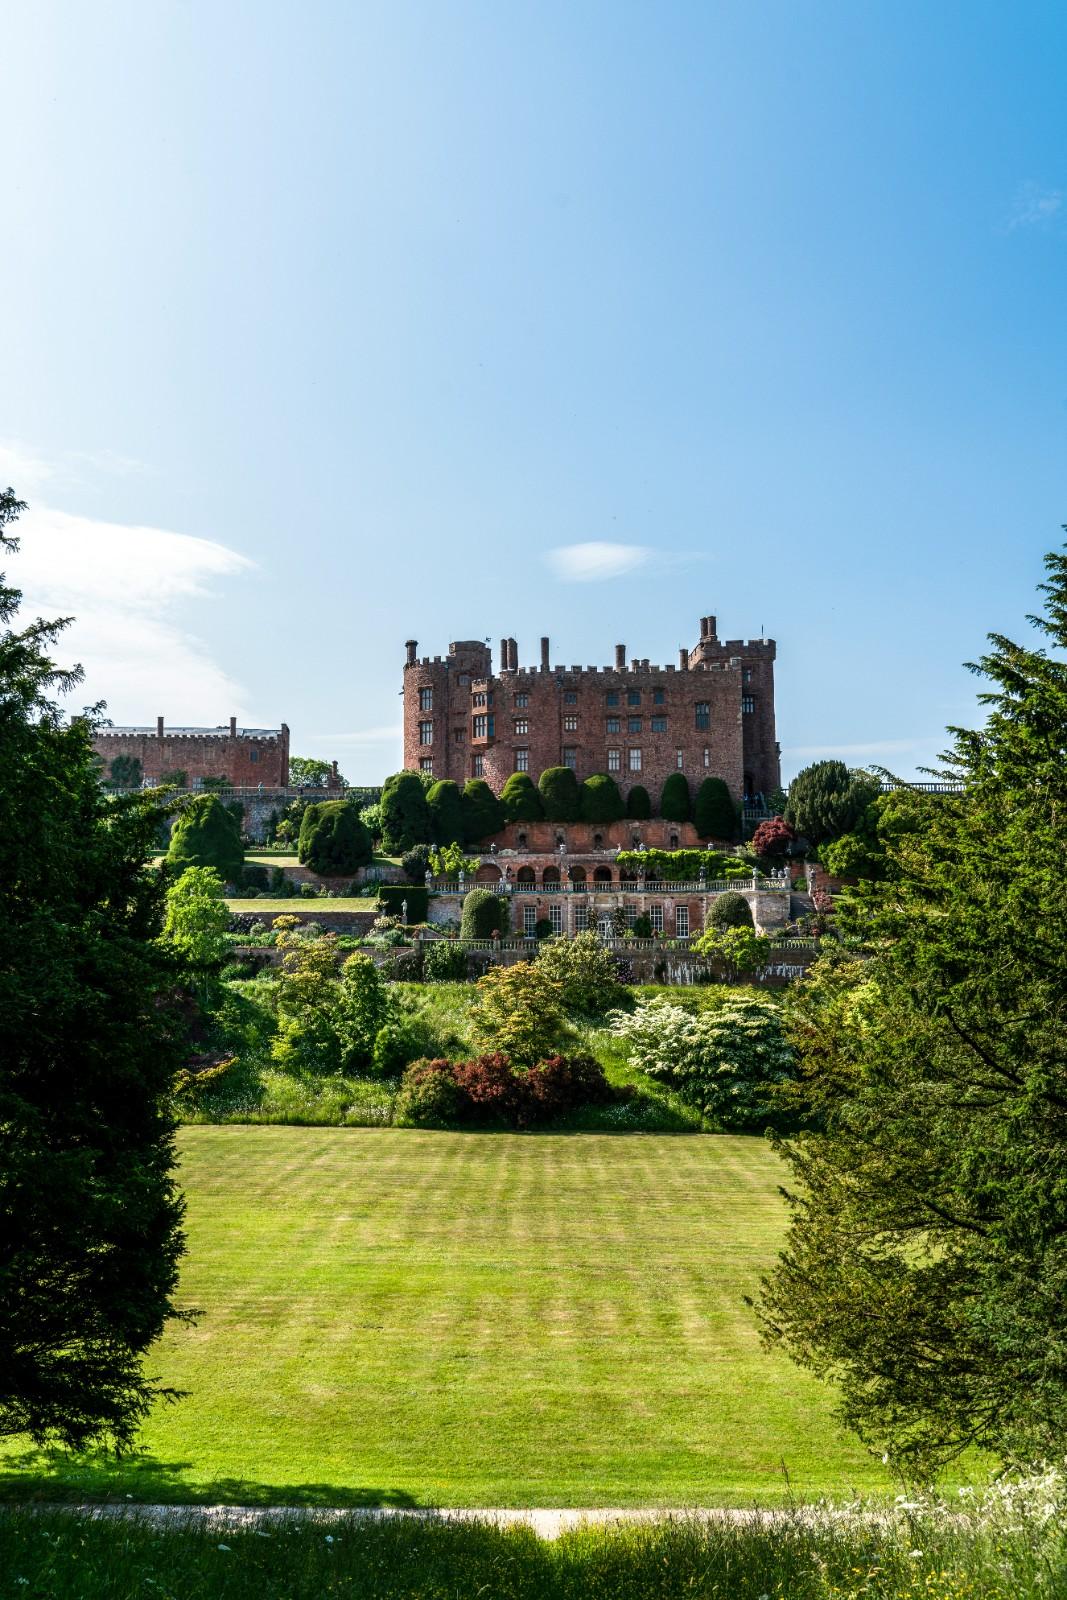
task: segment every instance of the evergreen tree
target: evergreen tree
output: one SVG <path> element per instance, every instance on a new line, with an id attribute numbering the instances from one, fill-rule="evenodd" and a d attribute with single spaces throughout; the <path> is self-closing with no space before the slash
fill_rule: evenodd
<path id="1" fill-rule="evenodd" d="M 595 774 L 583 781 L 580 787 L 580 813 L 582 821 L 591 824 L 607 824 L 621 820 L 625 813 L 625 807 L 616 781 L 609 774 Z"/>
<path id="2" fill-rule="evenodd" d="M 464 818 L 461 791 L 453 780 L 439 780 L 427 792 L 426 801 L 430 819 L 432 842 L 439 846 L 462 843 L 464 838 Z"/>
<path id="3" fill-rule="evenodd" d="M 737 829 L 737 812 L 724 779 L 712 777 L 704 780 L 697 792 L 693 809 L 693 820 L 699 837 L 733 840 Z"/>
<path id="4" fill-rule="evenodd" d="M 664 783 L 661 795 L 660 810 L 661 817 L 669 822 L 684 823 L 690 821 L 692 808 L 688 781 L 684 773 L 676 771 L 670 774 Z"/>
<path id="5" fill-rule="evenodd" d="M 238 823 L 216 794 L 202 794 L 191 800 L 179 815 L 171 834 L 167 857 L 168 863 L 177 874 L 189 867 L 203 867 L 215 870 L 225 884 L 238 884 L 243 867 L 244 855 Z"/>
<path id="6" fill-rule="evenodd" d="M 379 816 L 384 851 L 391 855 L 398 855 L 421 843 L 432 843 L 430 818 L 426 800 L 426 789 L 419 774 L 406 770 L 392 775 L 386 779 L 379 804 Z"/>
<path id="7" fill-rule="evenodd" d="M 816 845 L 852 831 L 862 814 L 879 792 L 879 780 L 870 773 L 851 770 L 840 760 L 825 760 L 813 764 L 802 770 L 791 783 L 784 817 L 799 834 Z"/>
<path id="8" fill-rule="evenodd" d="M 752 928 L 754 924 L 752 912 L 748 902 L 744 895 L 736 891 L 727 891 L 714 897 L 707 918 L 707 928 L 720 929 L 738 927 Z"/>
<path id="9" fill-rule="evenodd" d="M 174 999 L 184 971 L 174 947 L 162 942 L 164 878 L 148 865 L 161 812 L 142 795 L 108 796 L 101 788 L 87 719 L 65 723 L 51 698 L 77 686 L 81 672 L 61 672 L 48 656 L 63 623 L 35 622 L 19 633 L 10 628 L 21 596 L 0 582 L 0 1118 L 0 1432 L 78 1448 L 96 1442 L 129 1444 L 159 1390 L 143 1373 L 143 1356 L 174 1316 L 178 1261 L 183 1249 L 181 1199 L 174 1180 L 174 1120 L 168 1107 L 185 1045 Z M 11 490 L 0 492 L 0 547 L 13 553 L 18 543 L 6 530 L 23 508 Z"/>
<path id="10" fill-rule="evenodd" d="M 910 796 L 911 825 L 883 841 L 890 878 L 838 903 L 841 934 L 863 960 L 823 959 L 792 998 L 791 1032 L 799 1053 L 811 1129 L 781 1147 L 798 1180 L 786 1252 L 765 1287 L 761 1309 L 766 1335 L 839 1386 L 842 1416 L 864 1439 L 913 1471 L 926 1473 L 974 1445 L 1009 1459 L 1058 1455 L 1067 1432 L 1067 1184 L 1067 907 L 1062 890 L 1063 819 L 1067 812 L 1067 558 L 1048 556 L 1047 610 L 1035 622 L 1061 654 L 1025 648 L 997 634 L 977 669 L 989 682 L 986 725 L 978 731 L 955 729 L 943 776 L 963 782 L 962 795 Z"/>
<path id="11" fill-rule="evenodd" d="M 500 831 L 504 825 L 504 812 L 500 802 L 484 779 L 470 779 L 465 785 L 462 798 L 463 814 L 463 843 L 476 844 L 485 838 Z"/>
<path id="12" fill-rule="evenodd" d="M 626 817 L 635 820 L 647 820 L 651 818 L 652 812 L 651 799 L 648 791 L 643 785 L 633 785 L 628 793 L 626 803 Z"/>
<path id="13" fill-rule="evenodd" d="M 350 875 L 373 860 L 373 847 L 371 837 L 361 818 L 359 808 L 353 801 L 334 800 L 314 803 L 306 808 L 301 823 L 298 842 L 298 859 L 313 872 L 327 876 Z"/>
<path id="14" fill-rule="evenodd" d="M 507 822 L 536 822 L 544 819 L 544 808 L 540 793 L 528 773 L 512 773 L 504 784 L 500 798 Z"/>
<path id="15" fill-rule="evenodd" d="M 578 784 L 574 771 L 570 767 L 558 766 L 547 769 L 541 774 L 538 785 L 543 804 L 546 819 L 551 822 L 568 823 L 581 820 L 581 802 Z"/>

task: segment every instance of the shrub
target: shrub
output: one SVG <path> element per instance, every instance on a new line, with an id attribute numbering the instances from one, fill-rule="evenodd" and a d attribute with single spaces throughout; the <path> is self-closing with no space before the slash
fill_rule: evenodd
<path id="1" fill-rule="evenodd" d="M 742 894 L 733 891 L 720 894 L 714 898 L 708 913 L 706 927 L 717 929 L 741 927 L 753 928 L 754 923 L 752 912 L 748 902 Z"/>
<path id="2" fill-rule="evenodd" d="M 693 943 L 692 948 L 715 962 L 725 982 L 732 983 L 759 970 L 766 963 L 769 953 L 769 940 L 750 927 L 740 926 L 717 928 L 710 925 Z"/>
<path id="3" fill-rule="evenodd" d="M 425 886 L 407 885 L 387 885 L 383 884 L 378 887 L 378 906 L 388 914 L 398 917 L 402 916 L 402 906 L 406 901 L 408 925 L 425 922 L 428 910 L 429 896 Z"/>
<path id="4" fill-rule="evenodd" d="M 460 1097 L 460 1116 L 466 1121 L 521 1126 L 527 1121 L 528 1097 L 525 1091 L 525 1075 L 515 1072 L 507 1055 L 500 1052 L 493 1052 L 453 1064 L 453 1075 Z"/>
<path id="5" fill-rule="evenodd" d="M 504 824 L 504 812 L 500 802 L 484 779 L 470 779 L 465 785 L 462 797 L 463 821 L 463 843 L 474 844 L 487 837 L 500 831 Z"/>
<path id="6" fill-rule="evenodd" d="M 426 794 L 426 802 L 430 823 L 431 841 L 439 846 L 462 843 L 464 836 L 464 815 L 461 791 L 455 781 L 444 779 L 433 784 Z"/>
<path id="7" fill-rule="evenodd" d="M 620 1003 L 624 992 L 617 980 L 614 957 L 603 946 L 594 932 L 586 931 L 577 934 L 573 940 L 553 941 L 542 946 L 537 955 L 537 968 L 558 984 L 563 1004 L 569 1009 L 595 1014 L 604 1013 Z"/>
<path id="8" fill-rule="evenodd" d="M 568 823 L 581 820 L 581 800 L 578 783 L 574 772 L 570 767 L 558 766 L 546 769 L 539 778 L 538 787 L 544 808 L 544 815 L 548 821 Z"/>
<path id="9" fill-rule="evenodd" d="M 646 913 L 636 916 L 630 931 L 635 938 L 648 939 L 654 935 L 650 917 Z"/>
<path id="10" fill-rule="evenodd" d="M 370 1070 L 378 1077 L 395 1077 L 400 1075 L 408 1064 L 420 1056 L 423 1042 L 421 1032 L 408 1018 L 394 1018 L 383 1025 L 375 1036 Z"/>
<path id="11" fill-rule="evenodd" d="M 653 849 L 638 851 L 619 851 L 617 861 L 620 866 L 642 874 L 650 881 L 681 882 L 696 882 L 702 870 L 708 880 L 750 876 L 750 870 L 738 857 L 718 851 L 694 849 L 671 851 Z"/>
<path id="12" fill-rule="evenodd" d="M 428 844 L 417 844 L 403 854 L 401 858 L 401 866 L 409 881 L 415 884 L 425 886 L 425 880 L 426 874 L 429 869 L 431 848 Z"/>
<path id="13" fill-rule="evenodd" d="M 651 799 L 647 789 L 641 785 L 634 785 L 628 792 L 626 804 L 626 814 L 628 818 L 635 820 L 648 820 L 652 814 Z"/>
<path id="14" fill-rule="evenodd" d="M 506 822 L 533 822 L 543 820 L 545 815 L 543 802 L 539 791 L 528 773 L 513 773 L 506 781 L 501 792 L 500 800 Z"/>
<path id="15" fill-rule="evenodd" d="M 557 1055 L 538 1062 L 527 1076 L 525 1085 L 531 1122 L 548 1121 L 585 1105 L 609 1104 L 621 1097 L 609 1083 L 599 1062 L 588 1053 L 566 1056 Z"/>
<path id="16" fill-rule="evenodd" d="M 697 792 L 693 807 L 693 821 L 699 837 L 731 840 L 736 836 L 738 823 L 736 807 L 724 780 L 716 777 L 709 777 L 703 781 Z"/>
<path id="17" fill-rule="evenodd" d="M 204 980 L 218 969 L 227 951 L 226 934 L 229 928 L 230 914 L 223 897 L 223 884 L 217 872 L 210 868 L 187 867 L 180 878 L 171 884 L 166 893 L 166 918 L 163 935 L 179 951 L 190 968 Z"/>
<path id="18" fill-rule="evenodd" d="M 351 873 L 370 863 L 373 855 L 371 836 L 361 820 L 358 808 L 353 801 L 335 800 L 314 803 L 306 808 L 301 824 L 298 845 L 299 861 L 318 874 L 331 877 Z"/>
<path id="19" fill-rule="evenodd" d="M 461 920 L 461 939 L 490 939 L 497 934 L 503 935 L 507 929 L 508 908 L 505 897 L 487 889 L 473 888 L 464 897 Z"/>
<path id="20" fill-rule="evenodd" d="M 540 941 L 548 939 L 552 934 L 553 930 L 551 921 L 546 918 L 539 918 L 535 923 L 534 933 L 537 940 Z"/>
<path id="21" fill-rule="evenodd" d="M 625 813 L 624 803 L 615 779 L 608 774 L 595 774 L 584 780 L 580 787 L 580 815 L 583 822 L 594 824 L 607 824 L 621 820 Z"/>
<path id="22" fill-rule="evenodd" d="M 357 952 L 349 956 L 342 965 L 336 1005 L 336 1027 L 340 1042 L 342 1071 L 364 1070 L 371 1065 L 378 1034 L 389 1019 L 390 1003 L 385 983 L 370 956 Z"/>
<path id="23" fill-rule="evenodd" d="M 876 777 L 861 770 L 851 770 L 840 760 L 823 760 L 803 769 L 791 782 L 785 816 L 796 832 L 817 845 L 852 831 L 862 814 L 879 793 L 880 783 Z"/>
<path id="24" fill-rule="evenodd" d="M 490 1051 L 503 1051 L 519 1066 L 527 1066 L 559 1050 L 571 1037 L 572 1031 L 565 1019 L 561 984 L 537 965 L 521 961 L 513 966 L 492 968 L 477 983 L 475 1000 L 469 1011 L 471 1034 L 477 1047 Z"/>
<path id="25" fill-rule="evenodd" d="M 753 834 L 752 847 L 758 857 L 769 859 L 780 859 L 790 854 L 796 840 L 796 834 L 790 824 L 782 816 L 777 816 L 760 823 Z"/>
<path id="26" fill-rule="evenodd" d="M 417 773 L 402 770 L 386 779 L 379 804 L 379 817 L 384 849 L 390 854 L 399 854 L 421 843 L 432 843 L 430 816 L 426 799 L 426 790 Z"/>
<path id="27" fill-rule="evenodd" d="M 690 820 L 692 811 L 689 783 L 684 773 L 676 771 L 670 774 L 665 781 L 662 789 L 660 805 L 660 815 L 665 820 L 684 824 Z"/>
<path id="28" fill-rule="evenodd" d="M 192 800 L 178 818 L 172 831 L 167 856 L 168 863 L 178 874 L 190 867 L 214 868 L 224 884 L 235 884 L 240 880 L 243 864 L 243 850 L 238 826 L 216 795 L 204 794 Z"/>
<path id="29" fill-rule="evenodd" d="M 458 941 L 441 940 L 425 945 L 423 953 L 423 976 L 425 981 L 436 982 L 465 981 L 468 975 L 468 955 L 462 944 Z"/>
<path id="30" fill-rule="evenodd" d="M 437 1128 L 450 1126 L 459 1118 L 461 1095 L 454 1078 L 452 1064 L 444 1059 L 427 1060 L 423 1059 L 412 1063 L 406 1070 L 394 1106 L 393 1120 L 396 1125 Z"/>
<path id="31" fill-rule="evenodd" d="M 242 891 L 266 891 L 269 883 L 269 875 L 268 868 L 260 863 L 246 863 L 242 872 L 239 885 Z"/>

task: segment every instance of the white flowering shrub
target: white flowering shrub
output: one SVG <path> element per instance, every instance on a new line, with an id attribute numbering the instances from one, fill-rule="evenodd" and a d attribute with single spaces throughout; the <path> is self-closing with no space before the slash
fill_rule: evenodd
<path id="1" fill-rule="evenodd" d="M 633 1064 L 649 1076 L 669 1085 L 726 1129 L 741 1129 L 762 1126 L 775 1112 L 774 1090 L 794 1076 L 793 1053 L 783 1033 L 779 1006 L 757 995 L 741 994 L 728 997 L 718 1009 L 693 1015 L 659 997 L 637 1007 L 633 1013 L 612 1013 L 612 1032 L 626 1041 Z"/>

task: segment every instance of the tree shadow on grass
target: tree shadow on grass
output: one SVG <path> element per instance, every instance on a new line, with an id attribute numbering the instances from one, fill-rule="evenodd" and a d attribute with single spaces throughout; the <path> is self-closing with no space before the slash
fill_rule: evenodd
<path id="1" fill-rule="evenodd" d="M 184 1475 L 193 1464 L 184 1461 L 165 1462 L 143 1451 L 119 1457 L 102 1451 L 73 1453 L 43 1447 L 0 1457 L 0 1503 L 78 1502 L 136 1504 L 226 1504 L 247 1506 L 370 1507 L 418 1507 L 419 1501 L 399 1488 L 320 1483 L 272 1484 L 232 1477 L 218 1477 L 206 1482 L 189 1482 Z"/>

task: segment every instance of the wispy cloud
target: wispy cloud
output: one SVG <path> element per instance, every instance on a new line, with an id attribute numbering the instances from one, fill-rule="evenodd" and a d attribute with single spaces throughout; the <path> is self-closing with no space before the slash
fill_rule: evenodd
<path id="1" fill-rule="evenodd" d="M 929 759 L 930 755 L 943 748 L 946 742 L 946 735 L 942 733 L 911 738 L 882 740 L 863 743 L 823 744 L 812 746 L 783 747 L 782 756 L 792 758 L 808 758 L 812 759 L 861 757 L 872 758 L 897 754 L 913 754 L 923 760 Z"/>
<path id="2" fill-rule="evenodd" d="M 1045 187 L 1031 180 L 1021 184 L 1014 197 L 1006 224 L 1009 232 L 1020 228 L 1049 226 L 1060 214 L 1064 203 L 1064 190 Z"/>
<path id="3" fill-rule="evenodd" d="M 596 541 L 552 548 L 546 554 L 547 562 L 558 578 L 566 582 L 582 582 L 599 581 L 623 575 L 647 564 L 654 552 L 645 546 Z"/>
<path id="4" fill-rule="evenodd" d="M 57 657 L 64 665 L 80 660 L 86 675 L 74 698 L 77 705 L 103 699 L 114 722 L 146 722 L 161 713 L 179 722 L 216 724 L 228 715 L 249 716 L 245 690 L 213 657 L 210 647 L 174 614 L 183 601 L 210 601 L 216 581 L 246 574 L 255 567 L 248 558 L 218 542 L 149 526 L 129 526 L 58 510 L 46 504 L 39 491 L 50 482 L 67 481 L 63 465 L 54 473 L 46 460 L 11 443 L 0 448 L 0 478 L 32 503 L 16 525 L 22 550 L 5 563 L 10 581 L 23 591 L 22 618 L 72 616 L 75 620 L 57 645 Z"/>
<path id="5" fill-rule="evenodd" d="M 401 741 L 403 736 L 403 724 L 397 724 L 339 733 L 326 733 L 310 735 L 310 739 L 320 746 L 346 745 L 356 747 L 383 745 Z"/>

